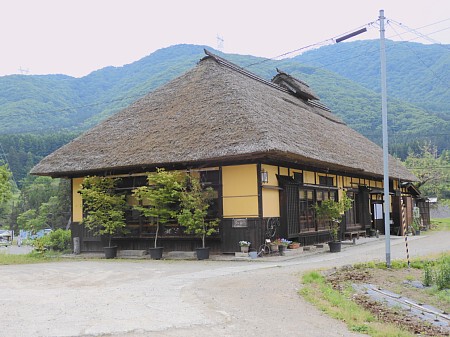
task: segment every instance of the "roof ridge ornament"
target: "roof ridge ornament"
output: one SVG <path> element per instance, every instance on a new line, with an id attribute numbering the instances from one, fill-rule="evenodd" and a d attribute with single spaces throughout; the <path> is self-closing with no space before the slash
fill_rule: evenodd
<path id="1" fill-rule="evenodd" d="M 276 69 L 278 73 L 272 80 L 272 82 L 277 84 L 285 88 L 293 95 L 299 98 L 306 100 L 321 100 L 312 90 L 309 85 L 302 81 L 277 68 Z"/>

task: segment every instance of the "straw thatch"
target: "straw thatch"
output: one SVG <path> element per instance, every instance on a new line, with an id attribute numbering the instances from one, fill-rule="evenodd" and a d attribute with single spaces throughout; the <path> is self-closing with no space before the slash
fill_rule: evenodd
<path id="1" fill-rule="evenodd" d="M 382 149 L 347 126 L 337 117 L 313 101 L 296 97 L 287 89 L 258 77 L 210 53 L 195 68 L 153 92 L 111 117 L 45 158 L 31 170 L 35 175 L 66 176 L 112 172 L 142 172 L 152 167 L 172 165 L 185 166 L 216 164 L 222 161 L 265 159 L 279 160 L 326 169 L 379 177 L 383 175 Z M 415 177 L 397 161 L 391 157 L 390 164 L 390 177 L 413 181 Z"/>

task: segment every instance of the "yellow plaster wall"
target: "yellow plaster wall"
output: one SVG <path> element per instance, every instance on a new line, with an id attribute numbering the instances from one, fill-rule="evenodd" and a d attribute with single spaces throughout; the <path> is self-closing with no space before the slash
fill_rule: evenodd
<path id="1" fill-rule="evenodd" d="M 315 184 L 315 173 L 313 172 L 308 171 L 304 171 L 303 174 L 303 179 L 304 183 L 309 184 Z"/>
<path id="2" fill-rule="evenodd" d="M 279 217 L 280 215 L 279 196 L 279 192 L 278 190 L 268 189 L 263 188 L 262 194 L 263 208 L 263 217 Z"/>
<path id="3" fill-rule="evenodd" d="M 290 173 L 289 172 L 288 168 L 282 167 L 280 167 L 280 175 L 282 175 L 286 176 Z"/>
<path id="4" fill-rule="evenodd" d="M 262 192 L 263 213 L 263 217 L 280 217 L 279 196 L 279 190 L 266 188 L 263 187 Z M 278 167 L 270 165 L 262 165 L 262 169 L 268 172 L 268 183 L 262 186 L 273 186 L 278 187 L 278 179 L 275 177 L 278 173 Z"/>
<path id="5" fill-rule="evenodd" d="M 83 181 L 84 178 L 73 178 L 72 181 L 72 221 L 75 222 L 80 222 L 83 220 L 82 199 L 81 195 L 77 192 L 81 190 L 81 185 Z"/>
<path id="6" fill-rule="evenodd" d="M 258 217 L 258 198 L 257 175 L 257 164 L 250 164 L 248 165 L 226 166 L 222 167 L 223 202 L 223 215 L 226 218 L 241 217 Z"/>
<path id="7" fill-rule="evenodd" d="M 263 165 L 265 164 L 261 165 L 261 169 L 267 171 L 268 173 L 268 183 L 267 183 L 264 185 L 278 186 L 278 180 L 276 176 L 278 173 L 278 168 L 277 166 L 269 165 Z"/>

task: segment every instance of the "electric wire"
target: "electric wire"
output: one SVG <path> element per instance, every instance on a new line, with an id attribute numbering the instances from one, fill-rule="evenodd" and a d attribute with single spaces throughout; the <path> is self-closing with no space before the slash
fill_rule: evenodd
<path id="1" fill-rule="evenodd" d="M 261 64 L 266 62 L 275 60 L 288 55 L 302 51 L 306 49 L 309 49 L 313 47 L 322 46 L 330 43 L 334 41 L 338 38 L 342 36 L 344 36 L 352 32 L 365 27 L 370 27 L 373 22 L 371 22 L 354 29 L 327 39 L 320 42 L 301 47 L 291 51 L 286 52 L 276 56 L 269 58 L 264 58 L 263 60 L 256 62 L 243 66 L 244 69 L 250 68 L 250 67 Z"/>
<path id="2" fill-rule="evenodd" d="M 438 80 L 442 82 L 443 85 L 447 87 L 447 90 L 449 87 L 448 82 L 443 79 L 442 78 L 441 76 L 432 70 L 418 54 L 418 53 L 407 44 L 404 45 L 417 57 L 417 58 L 424 66 L 427 70 L 435 76 Z M 391 23 L 391 21 L 396 24 L 399 24 L 395 22 L 397 21 L 389 20 L 388 20 L 387 24 L 397 33 L 396 29 L 394 27 Z M 402 41 L 404 40 L 397 34 Z"/>

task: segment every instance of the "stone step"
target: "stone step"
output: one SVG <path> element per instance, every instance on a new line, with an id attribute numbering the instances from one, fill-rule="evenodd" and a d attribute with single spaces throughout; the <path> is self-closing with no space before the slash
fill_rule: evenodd
<path id="1" fill-rule="evenodd" d="M 144 256 L 148 254 L 148 251 L 146 250 L 119 250 L 118 253 L 118 257 L 140 257 Z"/>

